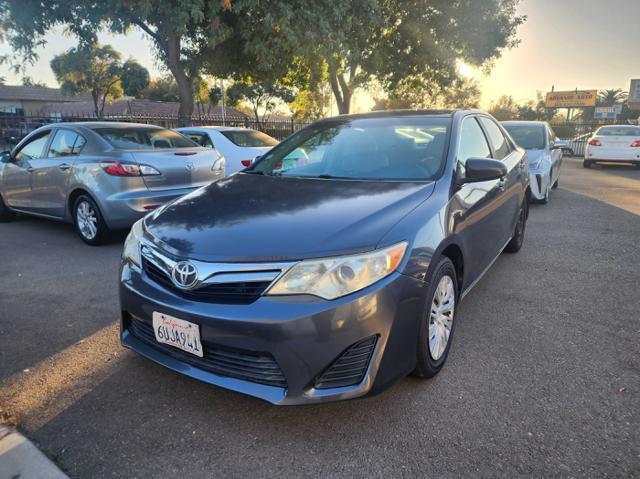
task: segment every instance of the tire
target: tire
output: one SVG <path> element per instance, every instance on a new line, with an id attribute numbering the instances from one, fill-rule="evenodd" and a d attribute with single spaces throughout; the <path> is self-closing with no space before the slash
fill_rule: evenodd
<path id="1" fill-rule="evenodd" d="M 93 246 L 102 244 L 108 240 L 110 232 L 95 201 L 87 195 L 80 195 L 75 202 L 73 210 L 73 220 L 76 231 L 82 240 L 86 243 Z"/>
<path id="2" fill-rule="evenodd" d="M 417 346 L 417 360 L 416 367 L 412 374 L 417 377 L 424 378 L 430 378 L 436 375 L 443 367 L 449 352 L 452 342 L 459 295 L 458 290 L 456 270 L 450 259 L 445 257 L 438 263 L 428 281 L 429 286 L 427 294 L 427 298 L 420 322 Z M 446 295 L 442 295 L 442 291 L 446 291 Z"/>
<path id="3" fill-rule="evenodd" d="M 589 160 L 583 160 L 583 167 L 586 168 L 591 168 L 592 164 L 593 163 Z"/>
<path id="4" fill-rule="evenodd" d="M 524 242 L 525 235 L 526 231 L 526 225 L 528 214 L 528 204 L 526 200 L 525 200 L 520 208 L 518 220 L 514 231 L 514 235 L 505 248 L 504 251 L 508 253 L 517 253 L 521 248 Z"/>
<path id="5" fill-rule="evenodd" d="M 13 220 L 15 217 L 15 213 L 8 208 L 5 204 L 1 196 L 0 197 L 0 222 L 7 222 Z"/>
<path id="6" fill-rule="evenodd" d="M 552 187 L 552 189 L 554 189 L 558 188 L 559 184 L 559 178 L 557 178 Z"/>

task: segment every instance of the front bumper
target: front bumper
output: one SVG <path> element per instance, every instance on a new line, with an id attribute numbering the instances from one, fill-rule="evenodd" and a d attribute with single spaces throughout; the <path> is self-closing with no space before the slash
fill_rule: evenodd
<path id="1" fill-rule="evenodd" d="M 540 168 L 536 169 L 530 169 L 530 186 L 532 197 L 537 200 L 541 200 L 544 199 L 547 189 L 550 188 L 550 169 L 546 168 Z"/>
<path id="2" fill-rule="evenodd" d="M 349 399 L 380 391 L 415 368 L 416 340 L 425 302 L 426 284 L 414 278 L 395 273 L 362 291 L 331 301 L 302 296 L 280 297 L 263 296 L 251 304 L 216 304 L 187 300 L 164 288 L 136 269 L 124 264 L 121 271 L 120 296 L 122 314 L 121 339 L 123 345 L 173 370 L 208 383 L 260 398 L 275 404 L 288 405 Z M 132 321 L 150 322 L 154 310 L 198 324 L 203 344 L 224 348 L 269 356 L 274 359 L 286 380 L 286 387 L 263 384 L 213 372 L 201 366 L 186 353 L 179 352 L 140 337 L 131 326 Z M 376 336 L 375 346 L 363 377 L 357 384 L 341 387 L 322 389 L 316 387 L 316 380 L 351 346 L 371 336 Z"/>
<path id="3" fill-rule="evenodd" d="M 101 210 L 108 226 L 112 229 L 129 228 L 133 223 L 147 214 L 154 209 L 189 193 L 197 188 L 186 188 L 163 190 L 157 190 L 139 189 L 132 191 L 122 191 L 103 198 L 99 201 Z"/>

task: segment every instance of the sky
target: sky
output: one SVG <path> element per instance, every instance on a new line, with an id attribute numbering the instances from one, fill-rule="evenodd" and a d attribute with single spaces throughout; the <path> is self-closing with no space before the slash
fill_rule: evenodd
<path id="1" fill-rule="evenodd" d="M 517 48 L 505 51 L 495 63 L 490 75 L 484 75 L 479 69 L 462 67 L 462 73 L 472 76 L 480 83 L 482 93 L 481 106 L 486 107 L 501 95 L 511 95 L 517 102 L 535 98 L 537 91 L 548 92 L 553 85 L 556 90 L 621 88 L 628 91 L 630 78 L 640 78 L 640 0 L 521 0 L 518 12 L 528 16 L 527 20 L 518 30 L 517 35 L 521 42 Z M 99 41 L 104 44 L 110 44 L 120 52 L 124 59 L 133 57 L 150 70 L 152 77 L 163 73 L 155 60 L 152 45 L 140 31 L 133 31 L 127 35 L 100 34 Z M 58 30 L 47 35 L 47 45 L 37 51 L 41 57 L 35 65 L 27 67 L 25 74 L 50 86 L 58 86 L 48 64 L 51 58 L 75 45 L 75 39 Z M 356 97 L 354 110 L 368 110 L 373 102 L 369 93 L 361 92 Z M 7 84 L 19 84 L 22 75 L 14 75 L 6 65 L 0 65 L 0 77 L 4 77 Z M 0 55 L 12 52 L 8 45 L 0 43 Z"/>

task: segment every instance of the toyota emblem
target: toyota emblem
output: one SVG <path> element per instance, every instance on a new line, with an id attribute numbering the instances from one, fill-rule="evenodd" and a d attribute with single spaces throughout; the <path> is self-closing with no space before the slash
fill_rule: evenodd
<path id="1" fill-rule="evenodd" d="M 193 162 L 187 162 L 185 166 L 187 170 L 192 171 L 195 169 L 195 166 Z"/>
<path id="2" fill-rule="evenodd" d="M 190 289 L 195 285 L 198 279 L 198 274 L 197 269 L 190 261 L 180 261 L 173 266 L 171 278 L 174 284 L 181 289 Z"/>

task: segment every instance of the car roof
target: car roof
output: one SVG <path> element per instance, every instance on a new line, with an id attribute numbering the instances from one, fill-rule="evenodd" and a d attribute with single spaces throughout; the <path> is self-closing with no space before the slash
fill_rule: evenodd
<path id="1" fill-rule="evenodd" d="M 159 126 L 146 124 L 125 122 L 111 122 L 97 121 L 93 122 L 89 121 L 90 122 L 69 122 L 59 123 L 55 125 L 77 126 L 84 127 L 89 129 L 112 128 L 119 128 L 124 129 L 133 128 L 166 129 Z"/>
<path id="2" fill-rule="evenodd" d="M 537 126 L 535 125 L 542 126 L 547 125 L 547 122 L 541 121 L 525 121 L 515 120 L 512 120 L 508 121 L 502 121 L 501 124 L 506 125 L 514 125 L 533 126 Z"/>
<path id="3" fill-rule="evenodd" d="M 197 131 L 215 130 L 220 131 L 257 131 L 250 128 L 240 127 L 222 126 L 218 126 L 205 125 L 201 126 L 197 126 L 176 128 L 175 130 L 180 131 L 186 130 Z"/>

